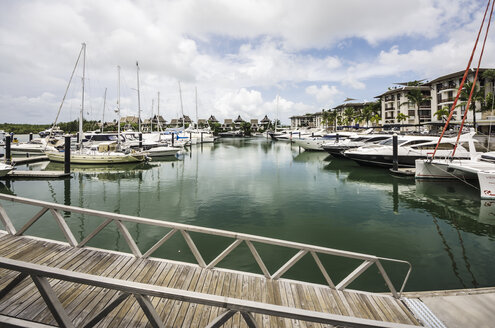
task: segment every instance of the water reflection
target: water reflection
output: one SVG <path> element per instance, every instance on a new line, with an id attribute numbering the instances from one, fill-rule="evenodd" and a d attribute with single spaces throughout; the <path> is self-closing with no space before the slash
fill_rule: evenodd
<path id="1" fill-rule="evenodd" d="M 387 170 L 362 167 L 347 159 L 336 159 L 323 152 L 302 152 L 289 144 L 260 139 L 225 139 L 218 143 L 193 146 L 184 150 L 178 158 L 165 158 L 145 164 L 132 164 L 109 167 L 73 166 L 74 178 L 70 180 L 30 182 L 15 181 L 15 191 L 21 196 L 111 212 L 250 233 L 412 261 L 414 269 L 409 286 L 412 290 L 487 286 L 495 283 L 492 273 L 495 265 L 486 260 L 493 250 L 495 203 L 480 200 L 476 192 L 457 183 L 432 183 L 392 177 Z M 128 250 L 125 241 L 116 227 L 111 225 L 100 232 L 91 245 L 118 250 Z M 163 236 L 163 231 L 129 223 L 127 227 L 143 251 Z M 67 221 L 77 238 L 84 238 L 101 223 L 93 217 L 73 215 Z M 185 245 L 180 239 L 167 242 L 166 250 L 175 253 Z M 214 254 L 215 246 L 198 237 L 202 252 Z M 269 266 L 283 256 L 278 251 L 269 254 L 266 260 Z M 13 187 L 0 184 L 0 192 L 13 192 Z M 64 169 L 62 164 L 50 164 L 47 169 Z M 297 275 L 319 275 L 303 269 Z M 48 236 L 52 233 L 47 225 L 44 232 Z M 241 264 L 246 258 L 235 258 Z"/>

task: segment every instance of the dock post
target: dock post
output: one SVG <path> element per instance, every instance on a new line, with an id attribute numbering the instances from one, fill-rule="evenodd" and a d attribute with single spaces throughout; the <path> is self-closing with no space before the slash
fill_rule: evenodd
<path id="1" fill-rule="evenodd" d="M 142 139 L 142 134 L 140 131 L 139 136 L 139 148 L 142 148 L 142 143 L 143 137 Z"/>
<path id="2" fill-rule="evenodd" d="M 11 137 L 10 135 L 6 135 L 5 138 L 5 162 L 8 164 L 10 164 L 11 158 Z"/>
<path id="3" fill-rule="evenodd" d="M 203 133 L 205 132 L 201 132 L 201 145 L 203 142 Z"/>
<path id="4" fill-rule="evenodd" d="M 70 173 L 70 162 L 71 142 L 71 137 L 66 135 L 65 137 L 64 150 L 64 173 Z"/>
<path id="5" fill-rule="evenodd" d="M 398 137 L 395 133 L 393 136 L 393 171 L 398 171 Z"/>
<path id="6" fill-rule="evenodd" d="M 336 143 L 340 142 L 339 141 L 339 135 L 337 132 L 335 142 Z"/>
<path id="7" fill-rule="evenodd" d="M 29 141 L 30 143 L 33 139 L 33 134 L 31 131 L 29 134 Z"/>
<path id="8" fill-rule="evenodd" d="M 290 134 L 290 139 L 292 142 L 292 136 L 293 132 L 292 131 L 288 134 Z"/>
<path id="9" fill-rule="evenodd" d="M 190 145 L 192 145 L 192 134 L 193 133 L 189 132 L 189 137 Z"/>
<path id="10" fill-rule="evenodd" d="M 174 146 L 174 135 L 173 131 L 171 135 L 172 147 Z"/>

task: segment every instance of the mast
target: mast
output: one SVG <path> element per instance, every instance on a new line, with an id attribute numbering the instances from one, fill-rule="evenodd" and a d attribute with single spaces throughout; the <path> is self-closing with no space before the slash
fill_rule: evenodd
<path id="1" fill-rule="evenodd" d="M 150 122 L 151 126 L 151 131 L 149 132 L 153 132 L 153 113 L 154 103 L 154 99 L 152 99 L 151 110 L 151 118 Z"/>
<path id="2" fill-rule="evenodd" d="M 105 88 L 104 97 L 103 109 L 102 122 L 101 130 L 102 134 L 104 130 L 104 124 L 105 120 L 104 122 L 105 112 L 106 102 L 107 88 Z"/>
<path id="3" fill-rule="evenodd" d="M 185 127 L 185 120 L 183 108 L 183 104 L 182 97 L 180 81 L 178 81 L 179 89 L 180 100 L 181 108 L 182 119 L 183 123 L 182 126 L 184 130 Z"/>
<path id="4" fill-rule="evenodd" d="M 198 130 L 198 108 L 197 93 L 197 87 L 195 87 L 195 94 L 196 110 L 196 130 Z"/>
<path id="5" fill-rule="evenodd" d="M 83 132 L 83 115 L 84 109 L 85 79 L 85 71 L 86 51 L 86 44 L 82 42 L 83 52 L 83 66 L 82 87 L 82 101 L 79 119 L 79 145 L 82 146 Z"/>
<path id="6" fill-rule="evenodd" d="M 159 109 L 160 103 L 160 92 L 158 92 L 157 97 L 157 119 L 158 125 L 157 130 L 159 133 L 159 141 L 161 141 L 161 130 L 160 113 Z"/>
<path id="7" fill-rule="evenodd" d="M 120 123 L 120 66 L 117 66 L 118 72 L 118 96 L 117 105 L 118 123 L 118 143 L 120 146 L 120 130 L 121 132 Z"/>
<path id="8" fill-rule="evenodd" d="M 279 96 L 277 93 L 276 104 L 276 112 L 275 127 L 275 133 L 277 129 L 278 117 L 279 101 Z"/>
<path id="9" fill-rule="evenodd" d="M 138 132 L 141 132 L 141 115 L 140 98 L 140 87 L 139 72 L 139 68 L 138 61 L 136 61 L 137 73 L 137 85 L 138 103 Z"/>

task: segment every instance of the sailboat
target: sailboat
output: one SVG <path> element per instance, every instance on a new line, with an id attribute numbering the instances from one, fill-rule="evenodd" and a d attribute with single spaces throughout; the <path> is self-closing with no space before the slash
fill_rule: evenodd
<path id="1" fill-rule="evenodd" d="M 118 66 L 118 78 L 119 82 L 118 91 L 119 96 L 117 106 L 117 111 L 119 118 L 117 142 L 106 142 L 86 148 L 82 146 L 83 135 L 83 128 L 84 96 L 85 66 L 86 48 L 86 44 L 83 42 L 79 56 L 76 62 L 76 67 L 77 67 L 81 54 L 83 54 L 83 67 L 82 90 L 82 102 L 79 119 L 79 142 L 77 151 L 71 151 L 70 158 L 70 164 L 110 164 L 129 163 L 140 162 L 148 160 L 147 153 L 130 150 L 123 152 L 121 151 L 120 132 L 120 66 Z M 47 151 L 46 154 L 50 161 L 59 162 L 64 162 L 65 156 L 64 152 L 56 151 Z"/>

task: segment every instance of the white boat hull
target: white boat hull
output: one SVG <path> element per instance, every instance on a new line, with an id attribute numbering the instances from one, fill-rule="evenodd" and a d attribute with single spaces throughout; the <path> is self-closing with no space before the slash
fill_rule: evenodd
<path id="1" fill-rule="evenodd" d="M 141 162 L 145 161 L 147 157 L 146 154 L 141 153 L 127 154 L 104 154 L 106 153 L 98 154 L 83 154 L 71 153 L 70 160 L 70 164 L 109 164 L 130 163 Z M 47 152 L 46 154 L 50 161 L 57 162 L 65 162 L 65 154 L 62 152 Z"/>
<path id="2" fill-rule="evenodd" d="M 2 177 L 6 176 L 9 172 L 13 170 L 13 167 L 9 165 L 0 163 L 0 177 Z"/>
<path id="3" fill-rule="evenodd" d="M 175 156 L 180 150 L 180 148 L 174 147 L 168 147 L 164 146 L 162 147 L 158 147 L 152 148 L 147 151 L 148 152 L 150 157 L 156 157 L 171 156 Z"/>

